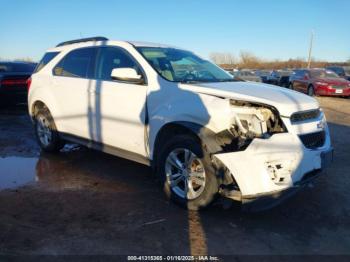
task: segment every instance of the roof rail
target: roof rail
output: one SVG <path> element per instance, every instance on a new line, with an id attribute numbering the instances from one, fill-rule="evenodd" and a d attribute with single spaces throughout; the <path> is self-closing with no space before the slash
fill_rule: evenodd
<path id="1" fill-rule="evenodd" d="M 58 44 L 56 47 L 58 47 L 72 44 L 77 43 L 92 41 L 108 41 L 109 39 L 105 37 L 97 36 L 99 37 L 94 37 L 84 38 L 73 40 L 63 42 Z"/>

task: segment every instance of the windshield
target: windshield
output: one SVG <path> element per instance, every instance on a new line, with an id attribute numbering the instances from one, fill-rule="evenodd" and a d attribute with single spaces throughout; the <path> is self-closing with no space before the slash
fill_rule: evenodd
<path id="1" fill-rule="evenodd" d="M 314 70 L 316 71 L 311 71 L 310 74 L 312 78 L 338 78 L 339 76 L 335 73 L 331 71 L 321 70 Z"/>
<path id="2" fill-rule="evenodd" d="M 334 67 L 333 68 L 329 68 L 329 70 L 335 72 L 336 74 L 340 75 L 344 74 L 344 70 L 342 68 Z"/>
<path id="3" fill-rule="evenodd" d="M 138 47 L 137 49 L 146 59 L 149 63 L 161 76 L 169 81 L 186 83 L 191 82 L 217 82 L 234 81 L 233 76 L 212 63 L 199 57 L 188 51 L 171 48 L 147 47 Z"/>

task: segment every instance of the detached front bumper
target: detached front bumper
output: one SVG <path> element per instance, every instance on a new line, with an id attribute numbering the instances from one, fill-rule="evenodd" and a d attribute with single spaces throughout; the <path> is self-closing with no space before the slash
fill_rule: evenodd
<path id="1" fill-rule="evenodd" d="M 243 210 L 250 212 L 254 212 L 263 211 L 274 207 L 278 205 L 287 199 L 291 197 L 300 191 L 311 185 L 313 180 L 317 178 L 321 173 L 323 169 L 318 169 L 320 170 L 315 170 L 304 175 L 303 179 L 291 187 L 280 191 L 272 192 L 265 194 L 259 194 L 251 196 L 246 196 L 242 198 L 242 204 Z M 331 159 L 333 159 L 333 149 L 331 152 Z"/>
<path id="2" fill-rule="evenodd" d="M 278 204 L 309 184 L 315 178 L 316 178 L 322 169 L 329 165 L 333 158 L 333 149 L 331 146 L 328 129 L 329 128 L 325 128 L 326 135 L 324 145 L 316 149 L 308 149 L 304 145 L 297 134 L 289 133 L 276 134 L 267 139 L 254 139 L 245 151 L 228 153 L 216 154 L 215 157 L 221 164 L 227 168 L 234 178 L 238 185 L 241 196 L 241 200 L 245 209 L 252 210 L 262 210 L 270 208 Z"/>

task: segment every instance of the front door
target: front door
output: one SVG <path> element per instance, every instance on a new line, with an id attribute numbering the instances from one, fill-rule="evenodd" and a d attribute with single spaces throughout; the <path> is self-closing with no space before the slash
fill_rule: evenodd
<path id="1" fill-rule="evenodd" d="M 145 145 L 146 138 L 145 133 L 145 122 L 146 112 L 145 105 L 148 86 L 112 80 L 111 73 L 114 68 L 134 68 L 141 74 L 140 67 L 131 56 L 123 48 L 111 47 L 100 47 L 97 56 L 95 71 L 95 76 L 96 80 L 92 99 L 94 111 L 94 115 L 92 120 L 94 123 L 94 128 L 93 132 L 94 140 L 101 143 L 105 146 L 109 146 L 129 152 L 144 156 L 147 156 L 147 151 Z"/>

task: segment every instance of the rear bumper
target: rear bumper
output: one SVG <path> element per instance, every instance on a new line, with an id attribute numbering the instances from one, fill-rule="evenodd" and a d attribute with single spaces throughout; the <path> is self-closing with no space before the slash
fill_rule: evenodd
<path id="1" fill-rule="evenodd" d="M 25 90 L 1 90 L 0 88 L 0 101 L 3 103 L 26 103 L 27 101 L 27 91 Z"/>

